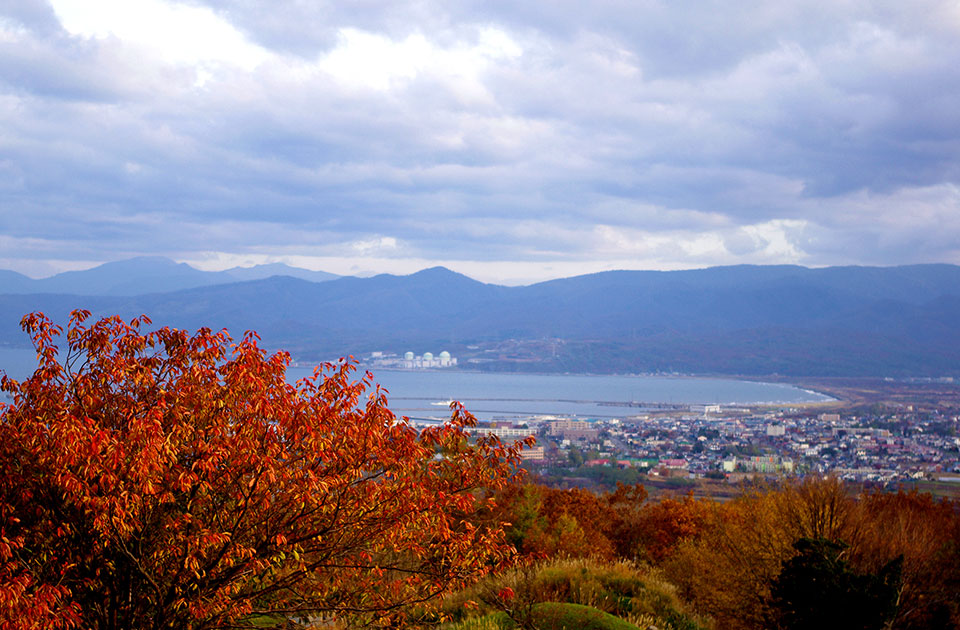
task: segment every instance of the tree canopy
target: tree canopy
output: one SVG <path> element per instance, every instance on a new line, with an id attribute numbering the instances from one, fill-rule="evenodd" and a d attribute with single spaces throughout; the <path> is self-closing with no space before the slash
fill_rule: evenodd
<path id="1" fill-rule="evenodd" d="M 790 630 L 881 630 L 896 614 L 901 585 L 902 555 L 888 563 L 877 574 L 857 572 L 851 569 L 843 556 L 848 547 L 845 543 L 821 538 L 800 538 L 792 545 L 797 554 L 787 561 L 771 587 L 773 604 L 780 627 Z"/>
<path id="2" fill-rule="evenodd" d="M 312 377 L 288 384 L 289 354 L 266 354 L 251 331 L 235 344 L 225 331 L 146 330 L 151 322 L 145 316 L 128 322 L 113 317 L 91 322 L 88 311 L 72 313 L 61 350 L 64 331 L 39 312 L 21 321 L 37 348 L 39 368 L 23 383 L 3 376 L 2 389 L 12 401 L 0 407 L 0 626 L 18 628 L 207 628 L 243 626 L 256 613 L 359 615 L 369 621 L 397 619 L 411 605 L 463 586 L 507 562 L 512 550 L 499 523 L 480 524 L 472 515 L 488 505 L 481 490 L 497 490 L 517 474 L 521 443 L 505 446 L 493 436 L 470 440 L 466 429 L 476 421 L 457 404 L 448 423 L 418 431 L 388 410 L 385 390 L 373 385 L 370 373 L 354 381 L 355 364 L 350 359 L 317 367 Z"/>

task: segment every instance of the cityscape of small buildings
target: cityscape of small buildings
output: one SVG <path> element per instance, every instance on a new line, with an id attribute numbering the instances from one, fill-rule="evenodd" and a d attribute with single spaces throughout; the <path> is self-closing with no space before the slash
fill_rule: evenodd
<path id="1" fill-rule="evenodd" d="M 702 405 L 684 413 L 673 412 L 624 417 L 619 419 L 539 418 L 483 423 L 472 430 L 476 433 L 493 433 L 505 441 L 536 435 L 537 447 L 524 451 L 524 460 L 535 466 L 567 467 L 571 475 L 581 467 L 635 468 L 644 475 L 670 477 L 725 477 L 734 479 L 744 475 L 780 475 L 832 474 L 849 481 L 890 483 L 923 478 L 939 477 L 960 482 L 960 462 L 959 416 L 943 414 L 940 410 L 906 408 L 873 413 L 812 413 L 797 409 L 758 411 L 711 407 L 706 411 Z"/>
<path id="2" fill-rule="evenodd" d="M 784 407 L 710 404 L 688 405 L 669 403 L 599 403 L 598 417 L 503 417 L 474 426 L 473 433 L 491 433 L 508 442 L 534 435 L 538 443 L 522 452 L 525 461 L 535 468 L 565 469 L 574 477 L 578 469 L 604 467 L 635 470 L 647 476 L 695 479 L 701 477 L 736 479 L 752 475 L 778 476 L 835 475 L 848 481 L 889 483 L 935 477 L 960 482 L 960 400 L 952 396 L 938 403 L 920 405 L 897 403 L 818 411 L 816 406 Z M 455 367 L 458 360 L 448 352 L 416 354 L 410 350 L 401 355 L 375 351 L 364 360 L 374 367 L 415 370 Z M 626 408 L 622 417 L 609 418 L 615 407 Z"/>

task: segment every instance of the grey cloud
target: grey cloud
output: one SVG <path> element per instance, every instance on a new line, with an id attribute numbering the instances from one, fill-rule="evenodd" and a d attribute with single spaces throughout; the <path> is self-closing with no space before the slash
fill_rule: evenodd
<path id="1" fill-rule="evenodd" d="M 188 0 L 190 4 L 209 7 L 225 17 L 257 43 L 273 50 L 296 55 L 311 60 L 337 45 L 339 28 L 354 28 L 387 34 L 401 39 L 415 31 L 436 32 L 449 25 L 443 6 L 428 2 L 407 2 L 385 3 L 375 0 L 362 0 L 346 3 L 333 0 L 282 0 L 266 3 L 255 0 Z"/>
<path id="2" fill-rule="evenodd" d="M 664 3 L 398 3 L 391 5 L 295 2 L 204 2 L 278 56 L 251 72 L 221 69 L 199 88 L 190 69 L 127 58 L 116 42 L 73 39 L 55 26 L 41 3 L 8 18 L 30 26 L 18 42 L 0 44 L 0 124 L 6 132 L 0 162 L 0 203 L 12 213 L 0 218 L 0 233 L 18 238 L 70 240 L 77 256 L 89 260 L 108 238 L 127 251 L 152 253 L 292 247 L 341 254 L 354 242 L 390 236 L 401 244 L 393 254 L 439 258 L 511 259 L 598 255 L 595 241 L 581 237 L 600 225 L 655 234 L 714 234 L 734 261 L 764 255 L 772 241 L 740 228 L 777 221 L 804 222 L 787 237 L 808 263 L 917 260 L 919 256 L 955 256 L 960 224 L 928 234 L 940 219 L 920 216 L 915 231 L 876 220 L 902 189 L 954 184 L 960 180 L 960 36 L 936 13 L 945 3 L 925 2 L 927 14 L 894 5 L 822 7 L 813 2 L 685 7 Z M 352 27 L 402 38 L 420 32 L 441 46 L 476 40 L 478 28 L 500 26 L 525 49 L 520 58 L 491 62 L 477 77 L 485 94 L 465 97 L 451 77 L 426 74 L 399 83 L 386 92 L 345 87 L 319 71 L 302 77 L 284 67 L 295 57 L 310 62 L 336 46 L 338 28 Z M 876 196 L 868 212 L 846 213 L 843 206 L 862 190 Z M 939 191 L 948 207 L 957 200 Z"/>
<path id="3" fill-rule="evenodd" d="M 60 24 L 52 8 L 47 0 L 4 0 L 0 5 L 0 15 L 14 23 L 43 36 L 59 35 L 62 31 Z"/>
<path id="4" fill-rule="evenodd" d="M 96 58 L 96 52 L 80 43 L 70 41 L 56 36 L 52 41 L 0 42 L 0 81 L 6 84 L 11 91 L 65 100 L 90 101 L 111 101 L 123 93 L 122 86 L 118 85 L 112 73 L 100 63 L 102 59 Z"/>
<path id="5" fill-rule="evenodd" d="M 741 231 L 739 231 L 729 235 L 724 238 L 724 247 L 731 253 L 738 256 L 755 253 L 767 246 L 770 242 L 765 239 L 754 236 Z"/>

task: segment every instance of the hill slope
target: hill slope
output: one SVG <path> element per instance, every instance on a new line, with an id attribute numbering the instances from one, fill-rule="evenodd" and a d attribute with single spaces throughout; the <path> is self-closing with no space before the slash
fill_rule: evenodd
<path id="1" fill-rule="evenodd" d="M 13 294 L 68 294 L 90 296 L 129 296 L 176 291 L 185 289 L 279 276 L 295 277 L 315 282 L 320 282 L 340 277 L 333 274 L 296 268 L 280 263 L 267 264 L 250 267 L 238 267 L 218 272 L 201 271 L 185 263 L 177 263 L 164 257 L 139 257 L 126 260 L 106 263 L 88 270 L 64 272 L 51 277 L 35 280 L 14 272 L 0 270 L 0 293 Z"/>
<path id="2" fill-rule="evenodd" d="M 71 308 L 86 307 L 99 314 L 150 315 L 156 323 L 186 328 L 227 327 L 236 337 L 249 328 L 259 331 L 267 344 L 288 349 L 307 360 L 380 350 L 446 348 L 463 357 L 483 356 L 489 359 L 475 365 L 489 369 L 524 369 L 542 371 L 677 371 L 698 373 L 828 375 L 960 375 L 960 267 L 945 264 L 886 268 L 727 267 L 675 272 L 624 271 L 599 273 L 515 288 L 484 284 L 440 267 L 405 276 L 347 277 L 320 283 L 289 277 L 277 277 L 136 296 L 0 295 L 0 343 L 24 343 L 15 323 L 26 311 L 41 310 L 61 319 Z M 536 347 L 539 342 L 551 351 L 530 350 L 531 360 L 511 360 L 509 347 Z"/>

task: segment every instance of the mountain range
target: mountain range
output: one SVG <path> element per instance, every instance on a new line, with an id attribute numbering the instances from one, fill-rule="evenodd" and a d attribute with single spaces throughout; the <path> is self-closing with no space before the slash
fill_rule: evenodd
<path id="1" fill-rule="evenodd" d="M 64 272 L 44 279 L 32 279 L 22 274 L 7 270 L 0 270 L 0 294 L 53 294 L 58 293 L 91 296 L 130 296 L 151 293 L 178 291 L 185 289 L 281 276 L 295 277 L 314 282 L 320 282 L 338 278 L 335 274 L 292 267 L 281 263 L 262 264 L 250 267 L 238 267 L 216 272 L 208 272 L 197 269 L 185 263 L 178 263 L 165 257 L 139 257 L 126 260 L 106 263 L 88 270 Z"/>
<path id="2" fill-rule="evenodd" d="M 0 344 L 22 345 L 28 340 L 16 325 L 24 313 L 39 310 L 62 322 L 73 308 L 88 308 L 96 314 L 149 315 L 156 324 L 183 328 L 226 327 L 236 338 L 249 328 L 259 331 L 267 347 L 288 349 L 299 360 L 312 361 L 377 350 L 397 353 L 448 350 L 461 357 L 461 364 L 483 369 L 582 372 L 672 372 L 763 375 L 914 376 L 960 375 L 960 267 L 949 265 L 805 268 L 798 266 L 734 266 L 682 271 L 611 271 L 515 287 L 485 284 L 440 267 L 405 276 L 340 277 L 278 265 L 206 273 L 165 259 L 140 258 L 38 280 L 0 271 Z"/>

